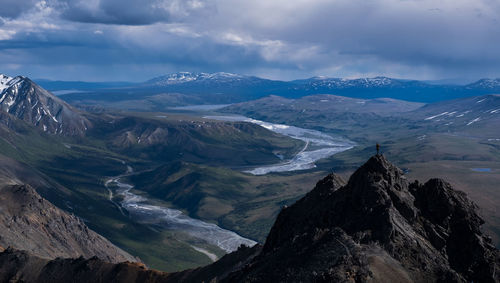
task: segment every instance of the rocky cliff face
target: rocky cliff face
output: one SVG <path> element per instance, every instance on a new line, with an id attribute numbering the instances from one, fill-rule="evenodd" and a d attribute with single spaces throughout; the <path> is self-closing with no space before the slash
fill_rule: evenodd
<path id="1" fill-rule="evenodd" d="M 88 228 L 82 220 L 59 209 L 37 194 L 35 190 L 28 185 L 7 185 L 0 188 L 0 246 L 13 248 L 26 251 L 39 257 L 50 259 L 59 257 L 68 258 L 76 258 L 81 256 L 88 258 L 95 256 L 109 262 L 138 261 L 134 257 L 115 246 L 103 237 Z"/>
<path id="2" fill-rule="evenodd" d="M 39 86 L 28 78 L 20 76 L 12 78 L 0 75 L 0 110 L 13 116 L 48 133 L 67 135 L 82 135 L 92 126 L 91 122 L 78 111 L 68 104 Z"/>
<path id="3" fill-rule="evenodd" d="M 332 174 L 320 181 L 313 190 L 295 204 L 281 211 L 268 237 L 261 254 L 244 268 L 230 275 L 225 280 L 236 282 L 284 281 L 291 282 L 311 282 L 316 281 L 349 282 L 499 282 L 499 255 L 489 238 L 482 234 L 480 226 L 483 222 L 476 212 L 476 206 L 468 200 L 464 193 L 453 190 L 449 184 L 439 179 L 432 179 L 423 185 L 417 182 L 409 184 L 400 170 L 381 156 L 374 156 L 354 173 L 346 184 L 339 176 Z"/>

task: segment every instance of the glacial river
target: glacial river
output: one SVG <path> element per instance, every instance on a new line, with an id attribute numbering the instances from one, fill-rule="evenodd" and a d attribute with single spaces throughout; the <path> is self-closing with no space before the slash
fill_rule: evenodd
<path id="1" fill-rule="evenodd" d="M 121 179 L 126 176 L 132 174 L 129 166 L 128 174 L 111 178 L 106 181 L 105 185 L 110 194 L 110 200 L 123 212 L 122 208 L 127 211 L 134 221 L 170 231 L 180 231 L 186 233 L 197 241 L 216 246 L 228 253 L 236 250 L 241 245 L 252 246 L 256 244 L 254 240 L 247 239 L 234 232 L 221 228 L 215 224 L 209 223 L 189 217 L 179 210 L 153 204 L 146 198 L 133 193 L 132 190 L 134 186 L 124 182 Z M 213 260 L 217 258 L 215 255 L 199 247 L 193 246 L 194 249 L 204 253 Z M 122 197 L 119 204 L 113 200 L 113 193 Z"/>
<path id="2" fill-rule="evenodd" d="M 132 193 L 134 186 L 123 181 L 124 177 L 134 174 L 133 169 L 129 165 L 125 174 L 108 179 L 104 184 L 109 192 L 109 198 L 125 216 L 124 209 L 137 222 L 170 231 L 178 231 L 187 234 L 198 242 L 216 246 L 228 253 L 236 250 L 240 245 L 253 246 L 257 242 L 245 238 L 232 231 L 226 230 L 214 224 L 191 218 L 178 210 L 154 204 L 145 197 Z M 274 132 L 288 136 L 305 142 L 304 148 L 291 159 L 283 161 L 277 164 L 255 168 L 246 172 L 256 175 L 262 175 L 272 172 L 279 172 L 309 169 L 314 167 L 317 160 L 328 157 L 353 147 L 354 143 L 345 139 L 325 134 L 318 131 L 291 126 L 270 123 L 241 116 L 207 116 L 203 118 L 230 121 L 243 121 L 257 124 Z M 215 261 L 217 256 L 185 239 L 194 249 L 205 254 Z M 121 197 L 120 204 L 114 201 L 114 194 Z"/>
<path id="3" fill-rule="evenodd" d="M 227 121 L 240 121 L 254 123 L 274 132 L 304 141 L 306 146 L 290 160 L 285 160 L 276 164 L 263 166 L 252 169 L 245 172 L 255 175 L 262 175 L 274 172 L 283 172 L 310 169 L 316 167 L 315 162 L 320 159 L 329 157 L 337 153 L 353 148 L 356 143 L 343 138 L 325 134 L 319 131 L 280 124 L 276 124 L 262 121 L 242 116 L 204 116 L 204 118 L 209 119 Z"/>

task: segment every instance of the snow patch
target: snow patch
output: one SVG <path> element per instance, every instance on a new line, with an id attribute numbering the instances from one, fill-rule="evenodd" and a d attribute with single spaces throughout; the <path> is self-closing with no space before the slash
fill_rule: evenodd
<path id="1" fill-rule="evenodd" d="M 481 120 L 480 117 L 478 117 L 472 120 L 468 123 L 467 124 L 468 127 L 470 125 Z"/>
<path id="2" fill-rule="evenodd" d="M 436 115 L 425 118 L 424 120 L 431 120 L 438 117 L 449 114 L 449 112 L 443 112 L 443 113 Z"/>
<path id="3" fill-rule="evenodd" d="M 2 74 L 0 74 L 0 92 L 2 92 L 2 91 L 10 86 L 9 82 L 14 78 L 12 78 Z"/>

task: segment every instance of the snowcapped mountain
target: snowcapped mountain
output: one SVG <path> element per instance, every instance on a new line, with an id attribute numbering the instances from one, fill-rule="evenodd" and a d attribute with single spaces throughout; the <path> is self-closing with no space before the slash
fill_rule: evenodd
<path id="1" fill-rule="evenodd" d="M 482 79 L 478 81 L 471 84 L 465 86 L 465 88 L 470 89 L 478 89 L 491 90 L 495 90 L 498 92 L 500 92 L 500 78 L 496 78 L 498 79 Z"/>
<path id="2" fill-rule="evenodd" d="M 221 72 L 213 73 L 178 72 L 155 78 L 142 83 L 122 87 L 93 90 L 67 94 L 59 96 L 70 103 L 95 104 L 109 103 L 121 101 L 134 101 L 126 105 L 135 105 L 142 100 L 146 104 L 153 103 L 155 111 L 167 107 L 197 104 L 224 104 L 237 103 L 257 99 L 271 95 L 276 95 L 288 98 L 298 98 L 310 95 L 329 94 L 361 99 L 389 98 L 414 102 L 430 103 L 447 100 L 489 94 L 500 93 L 500 80 L 484 79 L 466 86 L 460 85 L 430 84 L 423 81 L 398 79 L 386 77 L 361 78 L 355 79 L 319 77 L 314 77 L 307 79 L 288 81 L 279 81 L 244 75 Z"/>
<path id="3" fill-rule="evenodd" d="M 148 81 L 144 84 L 148 85 L 163 86 L 181 84 L 189 82 L 212 82 L 227 83 L 237 81 L 241 81 L 247 79 L 252 79 L 252 77 L 244 76 L 236 74 L 222 72 L 214 73 L 204 73 L 182 72 L 175 73 L 158 77 Z"/>
<path id="4" fill-rule="evenodd" d="M 310 79 L 290 81 L 294 85 L 289 88 L 289 93 L 312 94 L 331 94 L 357 98 L 367 99 L 380 98 L 384 97 L 417 102 L 431 102 L 448 99 L 449 96 L 454 94 L 450 86 L 438 85 L 431 85 L 420 81 L 410 80 L 404 80 L 385 77 L 363 78 L 354 79 L 338 78 L 314 77 Z"/>
<path id="5" fill-rule="evenodd" d="M 296 84 L 295 89 L 322 90 L 331 90 L 354 89 L 368 89 L 375 88 L 373 89 L 396 88 L 407 88 L 418 87 L 422 88 L 431 87 L 431 86 L 419 81 L 402 80 L 385 77 L 363 78 L 354 79 L 338 78 L 314 77 L 310 79 L 291 81 Z"/>
<path id="6" fill-rule="evenodd" d="M 400 85 L 403 83 L 398 80 L 386 77 L 364 78 L 356 79 L 334 78 L 321 77 L 314 77 L 309 79 L 293 81 L 298 84 L 304 85 L 308 85 L 311 87 L 324 87 L 339 88 L 360 87 L 364 88 L 375 87 L 384 87 L 394 85 Z"/>
<path id="7" fill-rule="evenodd" d="M 258 98 L 287 89 L 289 85 L 287 82 L 277 81 L 250 76 L 222 72 L 214 73 L 205 73 L 179 72 L 155 78 L 132 87 L 127 87 L 127 96 L 119 95 L 113 96 L 109 95 L 106 97 L 118 100 L 126 98 L 136 100 L 142 99 L 146 96 L 159 94 L 174 93 L 183 95 L 181 104 L 188 104 L 195 101 L 199 104 L 224 104 L 249 100 Z M 86 101 L 88 94 L 61 96 L 68 101 Z M 105 99 L 101 94 L 97 94 L 91 99 Z M 118 93 L 124 90 L 113 90 L 106 93 Z"/>
<path id="8" fill-rule="evenodd" d="M 0 111 L 7 113 L 44 131 L 52 134 L 75 135 L 82 135 L 91 125 L 88 119 L 83 116 L 79 111 L 39 86 L 28 78 L 21 76 L 11 78 L 4 75 L 0 75 Z"/>

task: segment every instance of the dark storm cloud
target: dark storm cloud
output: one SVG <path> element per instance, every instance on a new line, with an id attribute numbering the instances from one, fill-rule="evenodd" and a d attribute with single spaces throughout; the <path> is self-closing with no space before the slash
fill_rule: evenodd
<path id="1" fill-rule="evenodd" d="M 211 4 L 206 1 L 196 0 L 102 0 L 98 1 L 78 0 L 70 0 L 62 1 L 59 2 L 64 4 L 64 8 L 62 12 L 62 17 L 67 20 L 86 23 L 99 23 L 110 24 L 133 25 L 146 25 L 161 22 L 165 22 L 180 21 L 184 18 L 205 13 L 212 8 Z"/>
<path id="2" fill-rule="evenodd" d="M 344 1 L 321 1 L 316 5 L 303 5 L 284 2 L 277 4 L 282 5 L 284 13 L 279 13 L 270 19 L 265 15 L 254 14 L 250 17 L 255 21 L 236 21 L 236 25 L 247 30 L 251 30 L 253 34 L 271 38 L 278 38 L 301 45 L 314 44 L 336 52 L 346 59 L 369 57 L 395 63 L 442 66 L 467 66 L 472 62 L 479 64 L 497 64 L 500 57 L 500 49 L 494 47 L 500 43 L 500 27 L 498 23 L 500 2 L 496 1 L 366 1 L 355 0 Z M 270 4 L 266 8 L 270 10 L 276 9 L 277 5 Z M 232 13 L 238 13 L 235 9 Z"/>
<path id="3" fill-rule="evenodd" d="M 0 17 L 13 18 L 15 18 L 25 11 L 30 9 L 34 6 L 37 1 L 35 0 L 2 0 L 0 4 Z"/>

